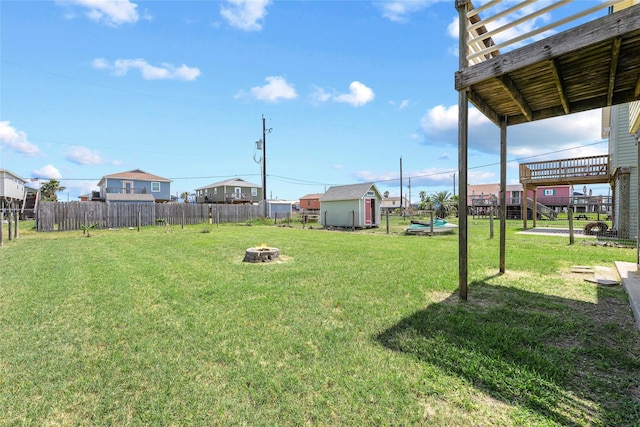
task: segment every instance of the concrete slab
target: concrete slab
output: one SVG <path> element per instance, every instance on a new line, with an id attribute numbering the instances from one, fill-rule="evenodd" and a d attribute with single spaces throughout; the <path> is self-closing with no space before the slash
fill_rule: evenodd
<path id="1" fill-rule="evenodd" d="M 623 287 L 628 294 L 631 307 L 635 320 L 636 325 L 640 330 L 640 272 L 638 272 L 638 267 L 636 263 L 622 262 L 615 262 L 615 264 L 622 282 Z"/>

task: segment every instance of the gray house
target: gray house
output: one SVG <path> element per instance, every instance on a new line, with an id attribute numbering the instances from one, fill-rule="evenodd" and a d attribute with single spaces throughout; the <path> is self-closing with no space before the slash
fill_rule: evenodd
<path id="1" fill-rule="evenodd" d="M 136 169 L 137 170 L 128 171 L 104 176 L 98 183 L 99 193 L 92 200 L 100 200 L 110 202 L 167 202 L 171 201 L 171 197 L 170 188 L 171 180 L 166 178 L 161 177 Z"/>
<path id="2" fill-rule="evenodd" d="M 195 189 L 196 193 L 196 203 L 258 203 L 263 199 L 262 194 L 262 188 L 258 185 L 251 183 L 239 178 L 227 180 L 215 183 Z"/>
<path id="3" fill-rule="evenodd" d="M 360 184 L 356 184 L 330 187 L 320 198 L 320 223 L 325 227 L 343 227 L 366 228 L 379 227 L 381 220 L 381 205 L 382 195 L 374 183 L 364 183 Z"/>
<path id="4" fill-rule="evenodd" d="M 2 201 L 2 206 L 7 205 L 12 202 L 16 203 L 15 207 L 24 201 L 26 192 L 25 189 L 25 185 L 27 181 L 9 170 L 4 169 L 0 169 L 0 201 Z"/>

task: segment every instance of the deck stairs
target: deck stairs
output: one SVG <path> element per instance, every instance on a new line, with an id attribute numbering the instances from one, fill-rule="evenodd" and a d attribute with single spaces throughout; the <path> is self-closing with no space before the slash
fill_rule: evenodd
<path id="1" fill-rule="evenodd" d="M 24 201 L 21 212 L 21 218 L 25 220 L 27 219 L 31 219 L 35 218 L 35 214 L 37 209 L 40 197 L 40 192 L 39 189 L 36 193 L 30 192 L 26 192 Z"/>
<path id="2" fill-rule="evenodd" d="M 536 210 L 538 214 L 552 220 L 557 220 L 557 212 L 554 210 L 538 202 L 536 205 Z M 533 206 L 534 202 L 531 198 L 527 198 L 527 207 L 529 210 L 533 210 Z"/>

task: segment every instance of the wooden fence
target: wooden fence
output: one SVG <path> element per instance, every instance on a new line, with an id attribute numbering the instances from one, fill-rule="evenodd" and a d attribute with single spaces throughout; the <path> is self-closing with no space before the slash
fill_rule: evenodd
<path id="1" fill-rule="evenodd" d="M 253 220 L 259 218 L 263 209 L 260 205 L 238 204 L 195 204 L 173 203 L 116 203 L 94 202 L 42 202 L 39 206 L 36 217 L 36 226 L 38 231 L 71 230 L 81 230 L 83 225 L 88 227 L 95 224 L 97 228 L 114 228 L 169 224 L 174 225 L 181 225 L 211 223 L 239 223 Z"/>

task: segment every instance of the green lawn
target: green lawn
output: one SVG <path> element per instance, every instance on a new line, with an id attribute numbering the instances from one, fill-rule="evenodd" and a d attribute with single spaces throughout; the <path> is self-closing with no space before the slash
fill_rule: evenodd
<path id="1" fill-rule="evenodd" d="M 508 223 L 506 275 L 498 275 L 499 245 L 497 221 L 495 239 L 489 239 L 489 222 L 469 219 L 469 300 L 458 299 L 458 235 L 408 236 L 401 233 L 408 221 L 393 217 L 389 235 L 384 228 L 357 232 L 260 225 L 204 225 L 92 231 L 89 239 L 79 232 L 36 233 L 23 223 L 18 240 L 6 240 L 0 251 L 0 425 L 364 425 L 619 426 L 640 424 L 640 334 L 635 327 L 626 294 L 621 287 L 599 287 L 570 272 L 573 265 L 610 266 L 616 261 L 635 261 L 636 249 L 593 246 L 580 239 L 569 247 L 567 238 L 515 234 L 521 222 Z M 245 249 L 263 244 L 281 249 L 280 261 L 262 264 L 242 263 Z"/>

